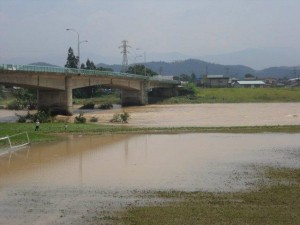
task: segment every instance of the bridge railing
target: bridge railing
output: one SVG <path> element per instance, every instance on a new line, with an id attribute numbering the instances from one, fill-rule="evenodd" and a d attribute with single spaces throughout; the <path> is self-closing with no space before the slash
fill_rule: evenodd
<path id="1" fill-rule="evenodd" d="M 59 73 L 68 74 L 85 75 L 104 76 L 123 77 L 135 79 L 146 80 L 157 81 L 165 83 L 173 84 L 177 84 L 178 82 L 173 80 L 167 79 L 163 79 L 160 77 L 151 77 L 140 75 L 132 74 L 117 72 L 106 71 L 92 70 L 81 69 L 71 68 L 59 67 L 47 66 L 25 65 L 1 64 L 3 65 L 0 65 L 0 70 L 21 71 L 34 72 L 38 72 Z"/>
<path id="2" fill-rule="evenodd" d="M 46 66 L 26 65 L 1 64 L 3 65 L 0 65 L 0 70 L 6 70 L 21 71 L 36 72 L 65 73 L 69 74 L 92 75 L 113 76 L 119 76 L 130 77 L 135 78 L 146 79 L 146 77 L 141 75 L 132 74 L 115 72 L 108 71 L 90 70 L 82 69 L 70 68 L 60 67 Z"/>

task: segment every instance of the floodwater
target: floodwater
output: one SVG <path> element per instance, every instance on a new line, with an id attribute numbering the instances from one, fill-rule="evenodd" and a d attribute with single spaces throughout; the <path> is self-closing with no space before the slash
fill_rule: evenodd
<path id="1" fill-rule="evenodd" d="M 237 189 L 243 186 L 244 179 L 227 187 L 226 183 L 234 171 L 240 171 L 244 166 L 252 164 L 278 164 L 288 166 L 299 165 L 299 158 L 293 157 L 291 152 L 300 153 L 300 134 L 181 134 L 159 135 L 118 135 L 96 136 L 72 136 L 66 141 L 44 145 L 35 145 L 29 148 L 1 158 L 0 165 L 0 187 L 32 185 L 37 186 L 91 186 L 106 190 L 132 190 L 136 189 L 147 190 L 151 189 L 162 190 L 170 189 L 190 191 L 202 189 L 207 190 L 218 190 Z"/>
<path id="2" fill-rule="evenodd" d="M 98 124 L 111 124 L 110 121 L 115 113 L 120 113 L 124 111 L 128 112 L 130 115 L 128 126 L 157 127 L 187 127 L 200 126 L 205 127 L 228 126 L 253 126 L 276 125 L 300 125 L 300 103 L 247 103 L 217 104 L 206 104 L 162 105 L 148 105 L 144 106 L 119 108 L 119 106 L 115 105 L 113 110 L 82 110 L 78 109 L 78 106 L 74 106 L 74 116 L 70 117 L 57 117 L 64 121 L 69 120 L 71 123 L 77 115 L 82 112 L 87 119 L 94 117 L 98 118 Z M 22 111 L 0 110 L 0 122 L 15 122 L 18 118 L 15 114 L 25 115 L 28 111 Z"/>
<path id="3" fill-rule="evenodd" d="M 99 123 L 108 123 L 115 113 L 119 113 L 125 111 L 129 113 L 130 117 L 128 125 L 131 126 L 154 127 L 189 127 L 198 126 L 207 127 L 230 126 L 253 126 L 276 125 L 300 125 L 300 103 L 255 103 L 221 104 L 215 103 L 217 104 L 206 104 L 162 105 L 151 105 L 135 107 L 130 107 L 118 109 L 97 111 L 98 110 L 86 110 L 84 116 L 88 118 L 97 116 Z"/>
<path id="4" fill-rule="evenodd" d="M 53 143 L 35 145 L 12 154 L 0 157 L 0 224 L 12 225 L 51 224 L 110 224 L 105 218 L 110 218 L 115 210 L 119 210 L 132 204 L 139 205 L 161 201 L 152 197 L 148 199 L 147 194 L 149 190 L 173 190 L 194 191 L 198 190 L 217 191 L 232 191 L 244 189 L 256 183 L 256 178 L 252 165 L 265 166 L 269 165 L 295 167 L 300 167 L 300 134 L 266 134 L 167 134 L 139 135 L 71 136 L 65 141 Z"/>
<path id="5" fill-rule="evenodd" d="M 116 210 L 121 210 L 130 205 L 154 204 L 163 200 L 152 197 L 148 190 L 211 191 L 234 191 L 252 187 L 257 181 L 256 167 L 271 165 L 275 166 L 300 167 L 300 134 L 279 134 L 275 133 L 253 134 L 177 134 L 82 136 L 78 135 L 69 136 L 65 141 L 43 144 L 36 144 L 11 154 L 0 156 L 0 224 L 11 225 L 47 225 L 70 224 L 76 225 L 89 224 L 112 224 L 105 218 L 110 218 Z M 113 115 L 124 110 L 130 114 L 129 126 L 164 127 L 193 126 L 240 126 L 271 125 L 300 125 L 300 103 L 295 103 L 253 103 L 248 104 L 209 104 L 164 106 L 160 105 L 150 105 L 142 107 L 131 107 L 123 109 L 85 111 L 84 117 L 98 117 L 98 124 L 108 124 Z M 16 120 L 15 111 L 0 110 L 0 121 L 10 122 Z M 27 112 L 16 112 L 19 114 Z"/>

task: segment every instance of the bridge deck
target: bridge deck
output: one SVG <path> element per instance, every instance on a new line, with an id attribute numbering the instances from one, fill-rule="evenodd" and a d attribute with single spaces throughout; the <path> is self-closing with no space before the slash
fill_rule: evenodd
<path id="1" fill-rule="evenodd" d="M 152 77 L 134 74 L 106 71 L 93 70 L 79 69 L 69 68 L 59 67 L 45 66 L 25 65 L 1 64 L 3 65 L 0 65 L 0 72 L 3 71 L 19 71 L 26 72 L 47 73 L 58 73 L 66 75 L 66 74 L 70 75 L 74 75 L 93 76 L 99 76 L 120 77 L 129 79 L 142 80 L 149 81 L 153 81 L 161 83 L 171 84 L 176 85 L 180 84 L 180 82 L 175 80 L 166 79 L 159 77 Z"/>

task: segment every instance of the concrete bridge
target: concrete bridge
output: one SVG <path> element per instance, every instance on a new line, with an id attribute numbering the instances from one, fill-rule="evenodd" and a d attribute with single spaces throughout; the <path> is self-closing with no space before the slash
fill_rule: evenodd
<path id="1" fill-rule="evenodd" d="M 148 104 L 148 93 L 153 92 L 162 97 L 169 97 L 177 95 L 177 86 L 181 83 L 178 81 L 153 77 L 148 77 L 139 75 L 107 71 L 87 70 L 58 67 L 56 67 L 25 65 L 18 65 L 2 64 L 0 67 L 0 84 L 14 86 L 29 88 L 33 88 L 38 90 L 38 107 L 45 106 L 58 108 L 71 114 L 73 105 L 72 90 L 78 88 L 99 85 L 107 87 L 117 88 L 121 90 L 122 105 L 144 105 Z"/>

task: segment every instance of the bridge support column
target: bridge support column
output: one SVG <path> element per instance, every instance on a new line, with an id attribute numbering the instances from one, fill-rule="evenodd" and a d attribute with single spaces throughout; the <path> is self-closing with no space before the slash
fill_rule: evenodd
<path id="1" fill-rule="evenodd" d="M 169 97 L 179 96 L 178 95 L 178 90 L 175 88 L 154 88 L 150 93 L 151 97 L 170 98 Z"/>
<path id="2" fill-rule="evenodd" d="M 51 108 L 51 110 L 59 113 L 60 114 L 72 115 L 72 112 L 72 83 L 71 77 L 66 77 L 65 80 L 65 89 L 64 91 L 50 90 L 38 90 L 38 108 L 47 107 Z"/>
<path id="3" fill-rule="evenodd" d="M 178 96 L 178 92 L 177 88 L 173 87 L 171 88 L 153 88 L 151 92 L 149 92 L 149 102 L 152 103 L 156 103 L 156 102 L 164 100 L 164 99 L 176 96 Z"/>
<path id="4" fill-rule="evenodd" d="M 123 106 L 138 105 L 144 105 L 148 104 L 148 88 L 147 82 L 143 81 L 141 81 L 140 84 L 140 89 L 139 91 L 135 90 L 125 90 L 125 89 L 121 91 L 121 96 L 122 104 Z"/>

